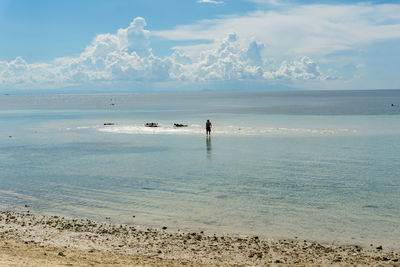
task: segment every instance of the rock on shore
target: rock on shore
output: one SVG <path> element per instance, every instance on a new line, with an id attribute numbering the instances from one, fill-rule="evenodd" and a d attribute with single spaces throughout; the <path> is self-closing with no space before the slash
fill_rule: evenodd
<path id="1" fill-rule="evenodd" d="M 69 219 L 53 216 L 34 215 L 27 213 L 18 213 L 6 211 L 0 211 L 0 245 L 2 253 L 0 257 L 0 265 L 18 264 L 17 260 L 31 260 L 50 262 L 56 260 L 53 265 L 89 265 L 95 254 L 97 263 L 112 265 L 163 265 L 176 266 L 180 265 L 201 266 L 235 265 L 278 266 L 291 265 L 314 266 L 352 266 L 356 265 L 365 266 L 399 266 L 400 251 L 390 251 L 375 247 L 343 246 L 319 243 L 301 240 L 266 240 L 255 237 L 218 236 L 195 232 L 187 233 L 169 231 L 166 227 L 162 229 L 143 228 L 138 226 L 120 225 L 95 221 L 87 219 Z"/>

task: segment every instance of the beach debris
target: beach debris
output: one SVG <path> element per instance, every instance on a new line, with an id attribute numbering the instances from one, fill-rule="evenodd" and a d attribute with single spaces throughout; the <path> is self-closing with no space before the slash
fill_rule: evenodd
<path id="1" fill-rule="evenodd" d="M 62 251 L 57 254 L 60 256 L 65 257 L 66 256 Z"/>
<path id="2" fill-rule="evenodd" d="M 174 123 L 174 126 L 177 127 L 188 127 L 188 125 L 179 123 Z"/>
<path id="3" fill-rule="evenodd" d="M 152 123 L 147 123 L 146 122 L 145 127 L 159 127 L 158 124 L 159 123 L 150 122 Z"/>
<path id="4" fill-rule="evenodd" d="M 110 126 L 115 125 L 115 123 L 104 123 L 104 126 Z"/>

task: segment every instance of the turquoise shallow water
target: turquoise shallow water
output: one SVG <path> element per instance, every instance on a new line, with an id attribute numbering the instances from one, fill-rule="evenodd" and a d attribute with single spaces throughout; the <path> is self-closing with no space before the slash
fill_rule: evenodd
<path id="1" fill-rule="evenodd" d="M 301 238 L 368 245 L 380 243 L 392 247 L 399 247 L 400 227 L 400 168 L 398 163 L 400 147 L 400 99 L 398 91 L 364 92 L 208 93 L 185 94 L 50 96 L 0 96 L 0 208 L 20 210 L 29 203 L 31 211 L 94 218 L 100 220 L 110 217 L 113 222 L 157 226 L 167 226 L 174 229 L 201 230 L 211 233 L 253 234 L 277 238 Z M 203 125 L 210 118 L 214 125 L 212 139 L 205 139 Z M 157 121 L 161 127 L 154 129 L 144 128 L 144 122 Z M 190 127 L 183 129 L 173 129 L 173 122 L 187 123 Z M 104 122 L 114 122 L 114 126 L 103 126 Z"/>

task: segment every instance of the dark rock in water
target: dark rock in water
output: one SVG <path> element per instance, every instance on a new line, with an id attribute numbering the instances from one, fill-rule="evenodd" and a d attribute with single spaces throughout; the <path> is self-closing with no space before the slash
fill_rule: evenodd
<path id="1" fill-rule="evenodd" d="M 187 127 L 189 126 L 185 124 L 175 123 L 174 122 L 174 126 L 177 127 Z"/>
<path id="2" fill-rule="evenodd" d="M 165 230 L 168 228 L 165 226 L 163 226 L 162 229 Z"/>
<path id="3" fill-rule="evenodd" d="M 383 249 L 382 245 L 379 246 L 375 249 L 379 250 L 382 250 Z"/>
<path id="4" fill-rule="evenodd" d="M 104 123 L 105 126 L 108 126 L 115 125 L 115 123 Z"/>
<path id="5" fill-rule="evenodd" d="M 26 207 L 30 207 L 31 206 L 27 204 L 23 205 Z"/>
<path id="6" fill-rule="evenodd" d="M 152 123 L 146 123 L 145 126 L 148 127 L 159 127 L 158 124 L 159 123 L 155 123 L 151 122 Z"/>

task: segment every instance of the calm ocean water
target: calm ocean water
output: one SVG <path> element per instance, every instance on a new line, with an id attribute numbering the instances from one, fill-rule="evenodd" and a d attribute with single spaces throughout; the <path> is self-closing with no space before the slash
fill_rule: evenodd
<path id="1" fill-rule="evenodd" d="M 400 248 L 400 90 L 379 90 L 375 91 L 330 91 L 227 93 L 172 93 L 97 95 L 0 95 L 0 209 L 24 210 L 27 203 L 33 212 L 92 218 L 103 221 L 109 216 L 112 222 L 156 226 L 187 230 L 204 230 L 209 233 L 228 233 L 257 235 L 278 238 L 299 238 L 367 245 L 371 243 Z M 206 140 L 204 126 L 208 118 L 213 124 L 212 138 Z M 143 126 L 147 122 L 157 122 L 161 127 L 149 129 Z M 174 123 L 188 124 L 187 128 L 173 128 Z M 111 127 L 103 123 L 114 123 Z"/>

